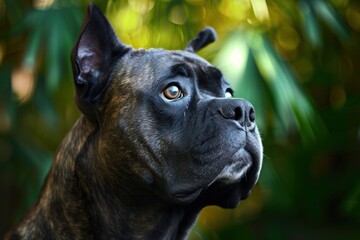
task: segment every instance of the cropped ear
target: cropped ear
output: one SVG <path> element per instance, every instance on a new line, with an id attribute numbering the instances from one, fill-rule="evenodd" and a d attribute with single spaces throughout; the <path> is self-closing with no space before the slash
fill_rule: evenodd
<path id="1" fill-rule="evenodd" d="M 79 109 L 81 110 L 83 114 L 91 120 L 96 120 L 97 112 L 97 103 L 110 81 L 109 77 L 114 60 L 119 58 L 128 52 L 131 48 L 122 44 L 117 37 L 109 22 L 107 20 L 98 7 L 93 4 L 90 4 L 87 9 L 87 13 L 83 21 L 81 32 L 76 43 L 72 51 L 71 58 L 75 87 L 75 99 Z"/>
<path id="2" fill-rule="evenodd" d="M 216 32 L 213 28 L 209 27 L 206 27 L 206 28 L 199 32 L 196 37 L 191 40 L 188 44 L 185 50 L 186 51 L 195 53 L 204 47 L 213 42 L 216 40 Z"/>

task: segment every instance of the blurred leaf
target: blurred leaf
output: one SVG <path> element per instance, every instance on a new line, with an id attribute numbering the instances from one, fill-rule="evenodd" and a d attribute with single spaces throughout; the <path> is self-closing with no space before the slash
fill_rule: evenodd
<path id="1" fill-rule="evenodd" d="M 323 135 L 325 131 L 324 127 L 308 99 L 303 93 L 293 73 L 288 66 L 275 51 L 264 36 L 257 34 L 252 34 L 252 38 L 249 38 L 249 43 L 253 51 L 253 55 L 262 76 L 271 91 L 271 95 L 275 102 L 275 110 L 286 132 L 290 133 L 294 127 L 298 128 L 300 134 L 303 138 L 304 142 L 315 140 L 317 135 L 319 137 Z"/>
<path id="2" fill-rule="evenodd" d="M 224 71 L 235 91 L 237 97 L 243 97 L 251 101 L 256 109 L 257 119 L 260 129 L 265 129 L 266 116 L 271 109 L 276 110 L 275 119 L 277 116 L 282 124 L 283 131 L 279 131 L 279 134 L 287 134 L 297 128 L 299 133 L 303 138 L 305 142 L 309 140 L 315 140 L 317 135 L 323 134 L 324 128 L 322 124 L 308 99 L 303 93 L 299 85 L 296 84 L 297 80 L 287 64 L 279 56 L 265 37 L 261 33 L 237 31 L 229 36 L 219 52 L 214 62 Z M 274 100 L 269 102 L 269 98 Z"/>
<path id="3" fill-rule="evenodd" d="M 314 12 L 312 5 L 306 0 L 301 0 L 299 3 L 302 15 L 303 24 L 302 25 L 304 29 L 305 33 L 305 37 L 307 37 L 313 47 L 320 47 L 322 39 L 321 40 L 321 35 L 319 27 L 319 24 Z"/>
<path id="4" fill-rule="evenodd" d="M 14 146 L 20 150 L 19 153 L 25 155 L 23 159 L 29 164 L 30 164 L 39 172 L 35 175 L 40 177 L 38 181 L 36 185 L 40 186 L 45 178 L 50 168 L 52 160 L 52 156 L 41 151 L 33 147 L 27 143 L 15 142 L 14 141 Z"/>
<path id="5" fill-rule="evenodd" d="M 0 137 L 0 146 L 3 151 L 7 151 L 11 159 L 2 159 L 3 156 L 0 156 L 0 160 L 7 160 L 5 161 L 0 161 L 0 170 L 1 176 L 5 176 L 5 180 L 7 175 L 12 176 L 15 188 L 11 194 L 16 198 L 21 197 L 21 204 L 19 205 L 18 199 L 14 199 L 13 204 L 18 208 L 13 210 L 18 219 L 36 200 L 40 191 L 43 182 L 51 165 L 52 156 L 42 151 L 41 151 L 31 144 L 27 142 L 23 142 L 17 138 L 10 135 L 5 140 Z"/>
<path id="6" fill-rule="evenodd" d="M 215 58 L 213 62 L 222 70 L 230 83 L 234 85 L 237 84 L 240 77 L 244 75 L 246 68 L 247 59 L 249 54 L 249 48 L 246 41 L 245 36 L 241 31 L 236 31 L 228 36 L 225 40 Z"/>
<path id="7" fill-rule="evenodd" d="M 342 204 L 341 209 L 342 207 L 342 211 L 348 215 L 351 215 L 355 217 L 360 215 L 360 205 L 359 207 L 360 199 L 360 181 L 358 180 L 354 188 L 351 193 L 350 193 Z"/>
<path id="8" fill-rule="evenodd" d="M 345 40 L 349 37 L 349 30 L 347 26 L 339 15 L 330 4 L 329 2 L 322 0 L 312 0 L 314 1 L 309 1 L 313 6 L 316 12 L 325 22 L 338 36 L 340 39 Z"/>
<path id="9" fill-rule="evenodd" d="M 33 31 L 31 33 L 28 44 L 26 52 L 24 57 L 23 64 L 24 65 L 29 68 L 33 68 L 35 67 L 40 48 L 44 30 L 41 24 L 38 23 L 39 15 L 37 11 L 35 12 L 31 12 L 34 14 L 31 14 L 27 17 L 30 19 L 33 17 L 32 21 L 35 26 Z"/>
<path id="10" fill-rule="evenodd" d="M 1 123 L 0 129 L 5 130 L 10 130 L 6 128 L 11 126 L 11 122 L 12 124 L 15 120 L 16 112 L 16 104 L 14 100 L 12 95 L 11 84 L 11 71 L 9 67 L 4 66 L 0 66 L 0 109 L 3 108 L 4 112 L 5 111 L 3 116 L 0 116 L 4 122 Z M 7 127 L 6 124 L 10 124 Z"/>
<path id="11" fill-rule="evenodd" d="M 266 156 L 264 156 L 263 160 L 263 164 L 261 174 L 259 180 L 260 185 L 263 187 L 274 190 L 280 187 L 280 179 L 279 175 L 277 171 L 274 167 L 270 159 Z"/>
<path id="12" fill-rule="evenodd" d="M 59 118 L 58 114 L 55 110 L 55 108 L 49 93 L 47 90 L 45 84 L 47 83 L 43 80 L 41 78 L 36 89 L 34 96 L 34 100 L 39 110 L 42 117 L 50 128 L 55 129 L 58 127 L 59 123 Z"/>
<path id="13" fill-rule="evenodd" d="M 5 4 L 7 13 L 7 16 L 9 16 L 11 22 L 14 23 L 20 19 L 22 18 L 23 14 L 23 9 L 19 7 L 20 3 L 25 1 L 19 0 L 4 0 Z"/>
<path id="14" fill-rule="evenodd" d="M 60 6 L 56 8 L 50 8 L 42 10 L 30 10 L 23 18 L 20 22 L 16 23 L 12 29 L 11 27 L 10 35 L 12 36 L 29 33 L 26 50 L 24 55 L 23 64 L 27 67 L 33 68 L 37 67 L 37 62 L 41 59 L 39 53 L 45 53 L 45 61 L 47 78 L 46 78 L 48 90 L 54 91 L 59 84 L 60 78 L 62 74 L 64 66 L 64 62 L 68 63 L 73 42 L 74 42 L 79 30 L 82 19 L 83 12 L 82 9 L 74 7 L 62 7 Z M 66 53 L 63 49 L 67 49 Z"/>
<path id="15" fill-rule="evenodd" d="M 62 32 L 67 32 L 63 24 L 61 12 L 57 10 L 49 10 L 49 12 L 47 15 L 52 16 L 52 21 L 49 28 L 49 37 L 47 40 L 47 50 L 45 56 L 47 60 L 47 66 L 46 85 L 49 91 L 53 91 L 58 88 L 61 75 L 61 63 L 62 57 L 61 59 L 62 46 L 61 42 L 62 36 Z"/>

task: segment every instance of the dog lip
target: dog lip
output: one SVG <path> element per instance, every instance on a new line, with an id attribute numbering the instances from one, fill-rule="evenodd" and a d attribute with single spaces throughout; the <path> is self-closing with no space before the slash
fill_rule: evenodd
<path id="1" fill-rule="evenodd" d="M 184 190 L 186 189 L 182 190 L 172 193 L 171 195 L 174 200 L 179 203 L 188 203 L 193 201 L 199 196 L 203 189 L 201 188 L 197 188 L 199 189 Z"/>
<path id="2" fill-rule="evenodd" d="M 239 182 L 245 177 L 250 168 L 251 168 L 253 159 L 252 158 L 251 154 L 246 151 L 242 149 L 234 154 L 235 155 L 241 155 L 234 158 L 237 158 L 241 160 L 239 160 L 233 161 L 233 162 L 225 166 L 224 167 L 221 171 L 208 185 L 209 188 L 212 185 L 216 182 L 224 182 L 222 183 L 229 184 Z"/>

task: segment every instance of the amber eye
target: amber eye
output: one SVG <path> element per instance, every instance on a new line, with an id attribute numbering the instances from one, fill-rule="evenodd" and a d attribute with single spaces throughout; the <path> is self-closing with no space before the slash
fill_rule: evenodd
<path id="1" fill-rule="evenodd" d="M 170 86 L 164 90 L 163 95 L 166 99 L 170 100 L 174 100 L 179 99 L 183 97 L 183 93 L 180 89 L 180 88 L 175 85 L 172 85 Z"/>

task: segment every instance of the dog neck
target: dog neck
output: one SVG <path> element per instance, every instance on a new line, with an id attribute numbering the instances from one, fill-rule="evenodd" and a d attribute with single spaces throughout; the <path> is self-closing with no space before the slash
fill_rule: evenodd
<path id="1" fill-rule="evenodd" d="M 126 173 L 120 171 L 115 177 L 113 172 L 109 172 L 103 155 L 99 157 L 101 145 L 98 138 L 99 132 L 95 126 L 82 117 L 77 123 L 64 140 L 50 171 L 38 202 L 31 212 L 24 220 L 19 232 L 20 236 L 43 236 L 52 232 L 58 234 L 63 234 L 65 238 L 78 239 L 182 239 L 187 237 L 189 230 L 201 209 L 194 206 L 180 207 L 156 195 L 151 191 L 144 188 L 135 181 L 120 181 L 127 178 Z"/>

